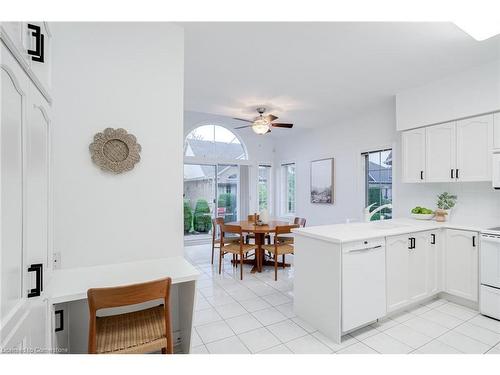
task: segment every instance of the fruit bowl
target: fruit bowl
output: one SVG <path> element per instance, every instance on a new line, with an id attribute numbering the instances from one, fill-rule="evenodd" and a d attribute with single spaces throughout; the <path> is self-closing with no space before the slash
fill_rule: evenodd
<path id="1" fill-rule="evenodd" d="M 434 213 L 430 214 L 419 214 L 411 213 L 411 217 L 418 220 L 431 220 L 435 215 Z"/>

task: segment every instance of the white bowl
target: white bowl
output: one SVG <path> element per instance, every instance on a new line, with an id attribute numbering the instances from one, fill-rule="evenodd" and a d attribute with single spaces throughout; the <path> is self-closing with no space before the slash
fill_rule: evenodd
<path id="1" fill-rule="evenodd" d="M 435 215 L 434 213 L 430 214 L 417 214 L 411 213 L 411 217 L 415 219 L 422 220 L 431 220 Z"/>

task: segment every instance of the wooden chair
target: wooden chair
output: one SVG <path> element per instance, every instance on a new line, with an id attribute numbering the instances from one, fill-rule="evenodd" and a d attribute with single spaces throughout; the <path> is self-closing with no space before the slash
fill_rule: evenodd
<path id="1" fill-rule="evenodd" d="M 255 234 L 253 233 L 249 233 L 245 235 L 245 243 L 248 244 L 249 244 L 251 239 L 253 239 L 255 244 Z M 248 215 L 248 216 L 247 220 L 250 222 L 255 222 L 255 220 L 259 220 L 259 215 L 257 214 L 255 215 Z M 271 236 L 268 234 L 265 235 L 265 240 L 267 240 L 268 244 L 271 244 Z"/>
<path id="2" fill-rule="evenodd" d="M 217 236 L 218 229 L 219 229 L 221 233 L 221 227 L 224 223 L 224 219 L 221 217 L 219 217 L 212 219 L 212 247 L 211 260 L 211 264 L 213 264 L 215 247 L 220 249 L 220 236 L 221 235 Z M 232 237 L 234 238 L 227 237 L 226 240 L 227 244 L 230 241 L 239 241 L 239 237 Z"/>
<path id="3" fill-rule="evenodd" d="M 306 219 L 305 218 L 295 217 L 294 220 L 294 225 L 300 227 L 305 227 L 306 221 Z M 280 236 L 279 240 L 280 242 L 284 242 L 292 244 L 294 243 L 294 236 L 292 235 L 288 236 Z"/>
<path id="4" fill-rule="evenodd" d="M 285 254 L 293 254 L 294 250 L 293 243 L 285 242 L 280 241 L 281 234 L 291 233 L 291 229 L 296 226 L 277 226 L 274 238 L 274 244 L 270 245 L 263 245 L 262 247 L 266 250 L 270 252 L 274 256 L 275 270 L 275 281 L 277 280 L 278 258 L 279 255 L 282 255 L 283 268 L 285 268 Z"/>
<path id="5" fill-rule="evenodd" d="M 219 258 L 219 274 L 221 273 L 222 259 L 225 254 L 229 253 L 233 254 L 233 259 L 237 260 L 237 256 L 239 256 L 240 262 L 240 279 L 243 280 L 243 259 L 245 254 L 252 250 L 256 250 L 258 246 L 244 243 L 244 241 L 241 226 L 222 224 L 221 234 Z M 232 234 L 239 234 L 239 239 L 237 242 L 233 241 L 226 243 L 227 234 Z"/>
<path id="6" fill-rule="evenodd" d="M 89 328 L 88 353 L 108 354 L 117 353 L 125 354 L 130 353 L 146 353 L 161 350 L 163 354 L 173 354 L 173 338 L 171 321 L 170 298 L 171 277 L 163 279 L 132 285 L 104 288 L 93 288 L 87 291 L 89 310 Z M 126 313 L 110 316 L 96 316 L 97 310 L 138 304 L 159 299 L 163 301 L 161 305 L 134 312 Z"/>

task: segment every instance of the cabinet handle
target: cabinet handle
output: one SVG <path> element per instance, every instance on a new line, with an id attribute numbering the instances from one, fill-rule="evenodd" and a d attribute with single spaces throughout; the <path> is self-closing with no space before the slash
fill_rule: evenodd
<path id="1" fill-rule="evenodd" d="M 408 238 L 409 244 L 408 245 L 408 249 L 410 249 L 411 251 L 412 247 L 412 238 Z"/>
<path id="2" fill-rule="evenodd" d="M 43 264 L 33 264 L 28 268 L 28 272 L 35 272 L 36 274 L 36 285 L 34 289 L 30 289 L 27 296 L 28 298 L 40 296 L 41 292 L 42 290 L 43 292 Z"/>
<path id="3" fill-rule="evenodd" d="M 424 175 L 422 174 L 425 172 L 421 171 L 420 172 L 420 179 L 423 180 L 424 179 Z"/>
<path id="4" fill-rule="evenodd" d="M 35 44 L 36 42 L 35 50 L 27 50 L 28 55 L 33 56 L 30 58 L 34 61 L 44 63 L 44 36 L 41 32 L 41 27 L 36 25 L 28 24 L 27 27 L 30 31 L 32 29 L 31 36 L 35 38 Z"/>
<path id="5" fill-rule="evenodd" d="M 436 244 L 436 239 L 435 234 L 431 234 L 431 244 Z"/>
<path id="6" fill-rule="evenodd" d="M 475 247 L 476 247 L 476 236 L 473 236 L 472 239 L 472 246 Z"/>
<path id="7" fill-rule="evenodd" d="M 454 179 L 454 169 L 451 169 L 451 179 Z"/>
<path id="8" fill-rule="evenodd" d="M 456 177 L 458 180 L 459 176 L 459 169 L 456 169 Z"/>
<path id="9" fill-rule="evenodd" d="M 55 327 L 55 332 L 59 332 L 64 330 L 64 312 L 61 308 L 61 310 L 56 310 L 55 313 L 56 318 L 59 314 L 59 326 L 57 327 Z M 56 323 L 57 323 L 57 319 L 56 319 Z"/>
<path id="10" fill-rule="evenodd" d="M 411 237 L 409 239 L 409 245 L 408 249 L 415 249 L 415 238 Z"/>

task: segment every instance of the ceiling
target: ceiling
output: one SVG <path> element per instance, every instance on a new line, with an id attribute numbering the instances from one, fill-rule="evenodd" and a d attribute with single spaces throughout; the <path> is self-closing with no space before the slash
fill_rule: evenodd
<path id="1" fill-rule="evenodd" d="M 221 115 L 250 118 L 257 114 L 255 108 L 263 104 L 283 122 L 294 122 L 298 130 L 328 125 L 390 100 L 394 94 L 404 89 L 424 84 L 476 65 L 500 59 L 500 35 L 482 42 L 476 41 L 452 23 L 359 23 L 182 23 L 185 30 L 185 109 Z M 278 134 L 290 130 L 272 129 Z"/>

